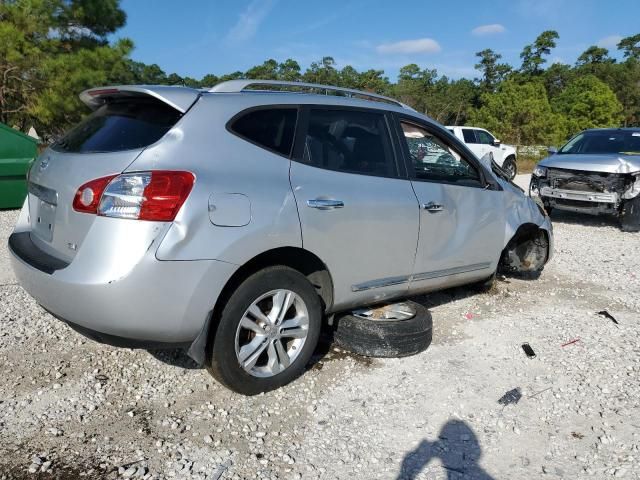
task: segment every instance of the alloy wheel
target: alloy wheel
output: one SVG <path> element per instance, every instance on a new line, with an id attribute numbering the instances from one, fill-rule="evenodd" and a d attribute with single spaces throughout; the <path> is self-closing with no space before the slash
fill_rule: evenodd
<path id="1" fill-rule="evenodd" d="M 307 338 L 309 330 L 309 313 L 306 305 L 300 296 L 291 290 L 277 289 L 264 294 L 254 301 L 246 311 L 238 325 L 235 338 L 235 350 L 237 359 L 241 367 L 252 376 L 265 378 L 275 376 L 289 367 L 298 357 Z"/>

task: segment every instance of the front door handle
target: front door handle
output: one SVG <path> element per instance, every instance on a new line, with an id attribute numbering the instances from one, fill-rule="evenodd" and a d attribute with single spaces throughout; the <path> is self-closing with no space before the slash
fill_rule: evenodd
<path id="1" fill-rule="evenodd" d="M 322 210 L 329 210 L 339 208 L 344 208 L 344 202 L 340 200 L 327 199 L 323 199 L 317 198 L 319 199 L 315 199 L 307 200 L 308 207 L 315 208 Z"/>
<path id="2" fill-rule="evenodd" d="M 421 205 L 422 209 L 426 210 L 430 212 L 436 212 L 443 211 L 443 206 L 440 204 L 433 202 L 428 202 L 430 203 L 423 204 Z"/>

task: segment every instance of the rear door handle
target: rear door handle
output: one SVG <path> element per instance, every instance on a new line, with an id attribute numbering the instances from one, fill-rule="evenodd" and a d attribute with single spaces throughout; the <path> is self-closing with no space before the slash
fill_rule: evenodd
<path id="1" fill-rule="evenodd" d="M 423 204 L 421 205 L 422 209 L 426 210 L 430 212 L 436 212 L 443 211 L 443 206 L 440 204 L 433 202 L 428 202 L 430 203 Z"/>
<path id="2" fill-rule="evenodd" d="M 327 210 L 339 208 L 344 208 L 344 202 L 340 200 L 326 199 L 312 199 L 307 201 L 308 207 L 315 208 L 322 210 Z"/>

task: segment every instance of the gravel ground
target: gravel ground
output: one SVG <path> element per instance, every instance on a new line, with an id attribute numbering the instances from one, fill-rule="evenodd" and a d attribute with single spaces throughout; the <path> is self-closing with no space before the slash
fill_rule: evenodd
<path id="1" fill-rule="evenodd" d="M 330 479 L 369 479 L 640 478 L 640 235 L 620 232 L 613 219 L 587 217 L 553 212 L 557 254 L 538 280 L 502 278 L 493 292 L 479 295 L 460 288 L 416 299 L 430 308 L 434 318 L 434 342 L 426 352 L 406 359 L 363 359 L 323 344 L 311 368 L 301 379 L 275 392 L 249 398 L 227 392 L 179 351 L 152 352 L 113 348 L 88 341 L 45 312 L 17 285 L 9 269 L 5 243 L 18 212 L 0 212 L 0 411 L 0 478 L 61 478 Z M 530 360 L 521 350 L 527 341 L 538 355 Z M 602 310 L 610 311 L 619 324 L 595 313 Z"/>

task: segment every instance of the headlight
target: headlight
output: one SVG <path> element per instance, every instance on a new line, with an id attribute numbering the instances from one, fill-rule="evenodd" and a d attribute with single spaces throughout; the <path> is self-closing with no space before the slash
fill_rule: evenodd
<path id="1" fill-rule="evenodd" d="M 545 178 L 547 175 L 547 168 L 539 166 L 536 166 L 533 171 L 533 175 L 540 178 Z"/>

